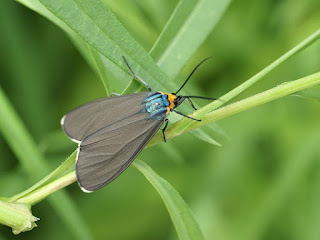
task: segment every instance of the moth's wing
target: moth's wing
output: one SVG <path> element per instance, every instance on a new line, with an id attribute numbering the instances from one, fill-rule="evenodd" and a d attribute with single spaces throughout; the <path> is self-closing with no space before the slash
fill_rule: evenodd
<path id="1" fill-rule="evenodd" d="M 85 104 L 78 107 L 66 114 L 61 120 L 61 124 L 64 131 L 68 137 L 74 141 L 79 143 L 86 137 L 96 131 L 108 125 L 108 124 L 116 122 L 133 114 L 141 110 L 141 104 L 144 99 L 151 93 L 149 92 L 141 92 L 143 93 L 138 93 L 120 96 L 117 96 L 99 99 Z"/>
<path id="2" fill-rule="evenodd" d="M 77 157 L 76 166 L 76 173 L 78 182 L 83 191 L 90 192 L 98 190 L 112 181 L 128 167 L 161 126 L 164 120 L 147 119 L 150 113 L 142 113 L 138 113 L 113 123 L 93 133 L 84 139 L 80 144 Z"/>

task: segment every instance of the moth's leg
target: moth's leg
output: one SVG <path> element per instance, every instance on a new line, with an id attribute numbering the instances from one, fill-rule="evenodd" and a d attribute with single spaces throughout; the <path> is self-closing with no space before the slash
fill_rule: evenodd
<path id="1" fill-rule="evenodd" d="M 180 112 L 178 112 L 178 111 L 173 109 L 172 111 L 178 114 L 183 116 L 192 120 L 198 121 L 202 121 L 200 119 L 196 119 L 186 115 Z"/>
<path id="2" fill-rule="evenodd" d="M 187 98 L 189 102 L 193 109 L 197 110 L 197 109 L 193 104 L 190 98 L 187 96 Z"/>
<path id="3" fill-rule="evenodd" d="M 131 68 L 129 64 L 124 56 L 122 56 L 127 66 L 131 72 L 134 77 L 135 78 L 143 84 L 148 90 L 149 91 L 151 91 L 151 89 L 148 84 L 135 74 Z"/>
<path id="4" fill-rule="evenodd" d="M 168 121 L 169 122 L 167 118 L 166 117 L 165 122 L 166 122 L 164 128 L 162 130 L 164 141 L 165 142 L 166 142 L 165 133 L 165 131 L 168 125 Z"/>

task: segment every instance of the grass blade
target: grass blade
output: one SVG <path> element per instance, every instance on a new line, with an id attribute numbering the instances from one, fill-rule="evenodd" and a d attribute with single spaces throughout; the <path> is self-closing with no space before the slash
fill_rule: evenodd
<path id="1" fill-rule="evenodd" d="M 148 180 L 154 187 L 158 192 L 163 200 L 167 208 L 176 230 L 179 237 L 179 239 L 188 240 L 194 239 L 195 240 L 199 240 L 204 239 L 200 229 L 189 208 L 176 190 L 166 181 L 158 175 L 145 163 L 139 160 L 135 160 L 133 164 Z"/>

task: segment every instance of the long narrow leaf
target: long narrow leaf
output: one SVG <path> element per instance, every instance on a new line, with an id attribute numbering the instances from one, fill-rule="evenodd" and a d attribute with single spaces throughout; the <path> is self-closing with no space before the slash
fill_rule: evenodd
<path id="1" fill-rule="evenodd" d="M 181 0 L 175 9 L 173 14 L 162 32 L 159 38 L 153 47 L 150 52 L 151 55 L 163 71 L 172 78 L 175 78 L 189 59 L 196 51 L 208 36 L 225 11 L 231 0 L 226 0 L 222 1 L 218 0 Z"/>
<path id="2" fill-rule="evenodd" d="M 50 0 L 39 0 L 50 12 L 71 29 L 75 32 L 91 46 L 121 69 L 131 75 L 125 64 L 123 62 L 122 55 L 126 56 L 131 66 L 135 71 L 139 71 L 139 75 L 146 81 L 153 86 L 159 89 L 166 89 L 168 82 L 168 78 L 153 61 L 152 59 L 145 51 L 129 34 L 107 7 L 99 0 L 94 1 L 74 0 L 58 0 L 54 1 Z"/>
<path id="3" fill-rule="evenodd" d="M 148 180 L 155 188 L 158 192 L 162 198 L 166 206 L 176 229 L 179 239 L 186 240 L 199 240 L 204 239 L 200 229 L 189 208 L 185 202 L 181 197 L 177 191 L 166 181 L 158 175 L 145 163 L 137 159 L 133 164 L 139 171 L 141 171 Z"/>

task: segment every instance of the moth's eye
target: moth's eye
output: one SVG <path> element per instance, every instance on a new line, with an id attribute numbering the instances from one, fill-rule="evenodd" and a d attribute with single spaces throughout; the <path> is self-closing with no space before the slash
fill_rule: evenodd
<path id="1" fill-rule="evenodd" d="M 157 103 L 154 104 L 158 106 L 161 104 L 157 102 Z"/>

